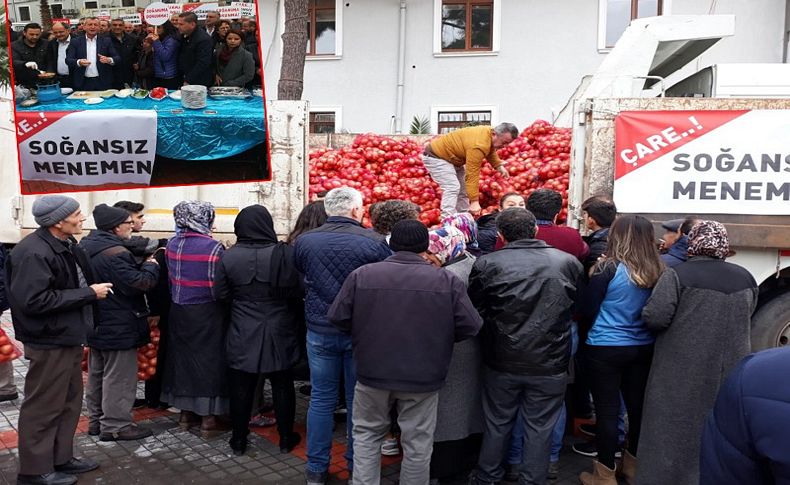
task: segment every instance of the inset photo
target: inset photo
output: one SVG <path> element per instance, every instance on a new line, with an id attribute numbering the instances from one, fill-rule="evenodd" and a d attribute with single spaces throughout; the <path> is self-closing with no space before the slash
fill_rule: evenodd
<path id="1" fill-rule="evenodd" d="M 51 4 L 46 0 L 7 0 L 7 23 L 22 194 L 261 181 L 271 179 L 260 43 L 256 3 L 166 3 L 135 0 L 106 4 L 96 1 L 68 0 Z"/>

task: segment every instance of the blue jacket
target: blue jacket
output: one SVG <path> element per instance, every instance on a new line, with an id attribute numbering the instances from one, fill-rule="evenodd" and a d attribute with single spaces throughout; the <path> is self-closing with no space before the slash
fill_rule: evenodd
<path id="1" fill-rule="evenodd" d="M 300 235 L 295 244 L 295 261 L 297 269 L 304 275 L 306 293 L 305 302 L 305 316 L 308 329 L 323 334 L 337 334 L 341 332 L 327 320 L 327 313 L 346 278 L 351 272 L 365 264 L 382 261 L 392 254 L 383 237 L 371 230 L 363 228 L 358 222 L 346 217 L 331 216 L 321 227 Z"/>
<path id="2" fill-rule="evenodd" d="M 74 90 L 82 90 L 84 84 L 86 67 L 78 66 L 78 60 L 87 58 L 87 45 L 85 36 L 77 36 L 72 38 L 67 49 L 66 62 L 73 77 Z M 113 66 L 111 65 L 98 62 L 98 56 L 103 55 L 112 58 L 115 65 L 119 65 L 122 61 L 120 55 L 118 54 L 109 37 L 97 35 L 96 39 L 97 45 L 97 57 L 96 61 L 99 75 L 100 85 L 100 89 L 108 89 L 112 86 L 113 76 Z"/>
<path id="3" fill-rule="evenodd" d="M 674 267 L 688 260 L 688 236 L 683 235 L 668 249 L 667 253 L 661 255 L 660 258 L 668 267 Z"/>
<path id="4" fill-rule="evenodd" d="M 721 387 L 714 409 L 708 417 L 703 434 L 700 465 L 700 485 L 790 484 L 790 389 L 787 382 L 787 371 L 790 367 L 790 348 L 776 348 L 753 354 L 742 360 Z"/>
<path id="5" fill-rule="evenodd" d="M 154 60 L 154 78 L 169 79 L 175 77 L 178 73 L 178 60 L 180 48 L 180 41 L 176 38 L 171 36 L 164 39 L 164 41 L 157 40 L 153 42 Z"/>
<path id="6" fill-rule="evenodd" d="M 641 316 L 642 310 L 651 294 L 653 289 L 638 288 L 630 279 L 627 267 L 623 264 L 607 264 L 600 271 L 596 270 L 583 292 L 579 308 L 580 312 L 583 316 L 595 320 L 587 338 L 587 345 L 600 346 L 624 346 L 653 344 L 655 338 L 645 325 Z"/>

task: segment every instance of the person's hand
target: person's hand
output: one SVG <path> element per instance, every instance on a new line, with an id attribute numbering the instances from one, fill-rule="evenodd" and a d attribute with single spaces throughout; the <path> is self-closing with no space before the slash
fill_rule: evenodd
<path id="1" fill-rule="evenodd" d="M 151 255 L 146 261 L 146 262 L 150 262 L 155 264 L 158 266 L 159 266 L 159 262 L 155 259 L 153 255 Z"/>
<path id="2" fill-rule="evenodd" d="M 138 63 L 134 63 L 133 66 L 132 65 L 134 71 L 138 71 L 139 70 L 139 66 Z"/>
<path id="3" fill-rule="evenodd" d="M 469 212 L 474 216 L 479 216 L 482 210 L 479 201 L 472 201 L 471 203 L 470 201 Z"/>
<path id="4" fill-rule="evenodd" d="M 190 84 L 186 81 L 183 81 L 182 86 L 186 86 Z"/>
<path id="5" fill-rule="evenodd" d="M 30 68 L 28 69 L 38 70 L 38 66 L 36 62 L 34 62 L 30 61 L 32 62 L 27 62 L 25 65 L 25 67 Z"/>
<path id="6" fill-rule="evenodd" d="M 83 67 L 87 67 L 87 66 L 91 65 L 91 62 L 89 60 L 85 59 L 80 59 L 78 62 L 79 65 Z"/>
<path id="7" fill-rule="evenodd" d="M 147 319 L 150 328 L 156 328 L 158 325 L 160 321 L 160 316 L 149 316 Z"/>
<path id="8" fill-rule="evenodd" d="M 500 165 L 497 169 L 497 170 L 501 176 L 505 178 L 509 178 L 509 173 L 505 165 Z"/>
<path id="9" fill-rule="evenodd" d="M 215 75 L 215 84 L 217 85 L 221 85 L 222 83 L 222 79 L 219 75 Z"/>
<path id="10" fill-rule="evenodd" d="M 96 295 L 98 300 L 106 299 L 111 292 L 112 283 L 98 283 L 90 285 L 90 288 L 94 291 Z"/>
<path id="11" fill-rule="evenodd" d="M 100 63 L 105 64 L 113 64 L 113 61 L 111 57 L 103 56 L 104 55 L 99 55 L 98 58 Z"/>

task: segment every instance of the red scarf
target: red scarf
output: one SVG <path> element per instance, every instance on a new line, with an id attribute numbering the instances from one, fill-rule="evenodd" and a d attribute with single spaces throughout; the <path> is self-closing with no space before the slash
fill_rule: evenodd
<path id="1" fill-rule="evenodd" d="M 238 47 L 233 48 L 229 48 L 225 44 L 218 56 L 220 64 L 224 66 L 228 63 L 230 59 L 238 48 Z"/>

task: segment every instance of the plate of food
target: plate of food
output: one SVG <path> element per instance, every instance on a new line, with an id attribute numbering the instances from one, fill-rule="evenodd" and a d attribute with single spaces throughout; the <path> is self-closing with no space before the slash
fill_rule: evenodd
<path id="1" fill-rule="evenodd" d="M 100 97 L 101 91 L 77 91 L 69 95 L 67 99 L 75 99 L 82 100 L 94 97 Z"/>
<path id="2" fill-rule="evenodd" d="M 168 94 L 167 89 L 163 87 L 155 87 L 150 91 L 149 96 L 152 99 L 156 101 L 160 101 L 166 98 Z"/>
<path id="3" fill-rule="evenodd" d="M 73 90 L 74 89 L 65 87 L 66 88 L 61 88 L 61 94 L 64 95 L 69 95 L 74 92 L 73 91 Z"/>
<path id="4" fill-rule="evenodd" d="M 252 97 L 252 94 L 247 90 L 241 87 L 220 86 L 216 87 L 212 87 L 208 89 L 208 96 L 214 99 L 244 99 Z"/>
<path id="5" fill-rule="evenodd" d="M 133 94 L 134 90 L 129 88 L 125 88 L 127 89 L 122 89 L 113 94 L 115 95 L 113 96 L 120 98 L 126 98 Z"/>
<path id="6" fill-rule="evenodd" d="M 52 72 L 46 72 L 42 71 L 38 73 L 38 78 L 47 80 L 52 79 L 56 76 L 56 73 Z"/>
<path id="7" fill-rule="evenodd" d="M 104 102 L 104 98 L 100 97 L 91 97 L 93 98 L 88 98 L 84 100 L 84 103 L 90 105 L 99 104 L 103 102 Z"/>
<path id="8" fill-rule="evenodd" d="M 136 89 L 131 95 L 133 98 L 138 99 L 144 99 L 149 96 L 149 91 L 144 89 Z"/>
<path id="9" fill-rule="evenodd" d="M 180 90 L 176 90 L 171 92 L 167 95 L 172 99 L 178 101 L 180 101 L 182 98 L 181 92 Z"/>
<path id="10" fill-rule="evenodd" d="M 33 106 L 39 103 L 37 98 L 30 98 L 20 102 L 20 106 L 26 107 Z"/>
<path id="11" fill-rule="evenodd" d="M 113 89 L 109 89 L 102 92 L 101 91 L 100 97 L 105 99 L 113 97 L 118 91 L 119 90 Z"/>

